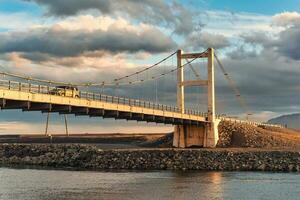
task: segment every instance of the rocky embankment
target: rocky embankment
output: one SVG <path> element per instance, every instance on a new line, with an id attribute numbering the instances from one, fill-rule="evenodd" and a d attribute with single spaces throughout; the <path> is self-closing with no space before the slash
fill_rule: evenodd
<path id="1" fill-rule="evenodd" d="M 220 147 L 243 147 L 266 148 L 296 148 L 300 147 L 300 132 L 295 133 L 295 130 L 292 134 L 289 129 L 279 128 L 257 127 L 251 125 L 245 124 L 240 124 L 229 122 L 222 121 L 219 125 L 218 130 L 219 128 L 219 140 L 217 146 Z"/>
<path id="2" fill-rule="evenodd" d="M 77 145 L 73 144 L 69 145 L 59 144 L 2 144 L 0 147 L 0 163 L 2 166 L 13 165 L 30 165 L 50 167 L 70 167 L 86 169 L 104 170 L 111 169 L 126 169 L 135 170 L 139 169 L 146 170 L 160 170 L 164 169 L 179 170 L 240 170 L 263 171 L 300 171 L 300 151 L 283 150 L 243 149 L 153 149 L 109 150 L 103 151 L 96 146 L 90 145 Z"/>

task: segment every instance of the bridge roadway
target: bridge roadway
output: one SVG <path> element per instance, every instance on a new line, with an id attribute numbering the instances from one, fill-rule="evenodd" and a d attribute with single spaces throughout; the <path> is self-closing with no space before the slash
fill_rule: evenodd
<path id="1" fill-rule="evenodd" d="M 97 93 L 84 92 L 80 91 L 79 98 L 54 95 L 49 92 L 55 88 L 43 85 L 38 85 L 27 83 L 23 83 L 5 80 L 0 80 L 0 105 L 1 109 L 21 109 L 25 111 L 57 112 L 61 114 L 65 114 L 86 115 L 92 117 L 97 117 L 121 119 L 142 121 L 178 125 L 199 125 L 207 122 L 205 115 L 206 114 L 191 110 L 186 110 L 184 114 L 183 114 L 175 107 L 144 101 L 133 99 L 124 98 L 109 96 Z"/>

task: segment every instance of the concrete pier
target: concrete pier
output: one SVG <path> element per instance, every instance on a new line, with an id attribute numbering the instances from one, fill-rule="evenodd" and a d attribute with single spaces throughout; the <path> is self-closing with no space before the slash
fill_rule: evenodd
<path id="1" fill-rule="evenodd" d="M 182 148 L 191 147 L 215 147 L 217 144 L 219 138 L 218 131 L 218 125 L 220 121 L 216 119 L 214 123 L 205 123 L 204 122 L 202 126 L 188 125 L 179 125 L 175 126 L 173 141 L 173 146 L 176 147 Z"/>

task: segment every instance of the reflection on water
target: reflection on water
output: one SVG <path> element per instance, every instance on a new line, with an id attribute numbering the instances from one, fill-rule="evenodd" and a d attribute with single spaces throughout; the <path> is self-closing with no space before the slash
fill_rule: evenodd
<path id="1" fill-rule="evenodd" d="M 27 169 L 20 169 L 0 168 L 0 199 L 32 199 L 36 200 L 57 199 L 113 199 L 111 200 L 124 199 L 199 199 L 299 199 L 300 185 L 300 174 L 290 173 L 269 173 L 247 172 L 182 172 L 162 171 L 140 172 L 102 172 L 80 171 L 47 170 Z"/>

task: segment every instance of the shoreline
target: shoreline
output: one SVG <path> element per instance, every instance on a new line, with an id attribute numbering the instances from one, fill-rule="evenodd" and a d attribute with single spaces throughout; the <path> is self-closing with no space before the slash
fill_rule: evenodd
<path id="1" fill-rule="evenodd" d="M 0 144 L 0 166 L 20 166 L 47 167 L 63 169 L 102 170 L 167 170 L 224 171 L 257 171 L 300 172 L 300 149 L 272 148 L 274 149 L 243 148 L 185 149 L 159 148 L 127 149 L 114 149 L 104 150 L 95 145 L 69 144 Z"/>

